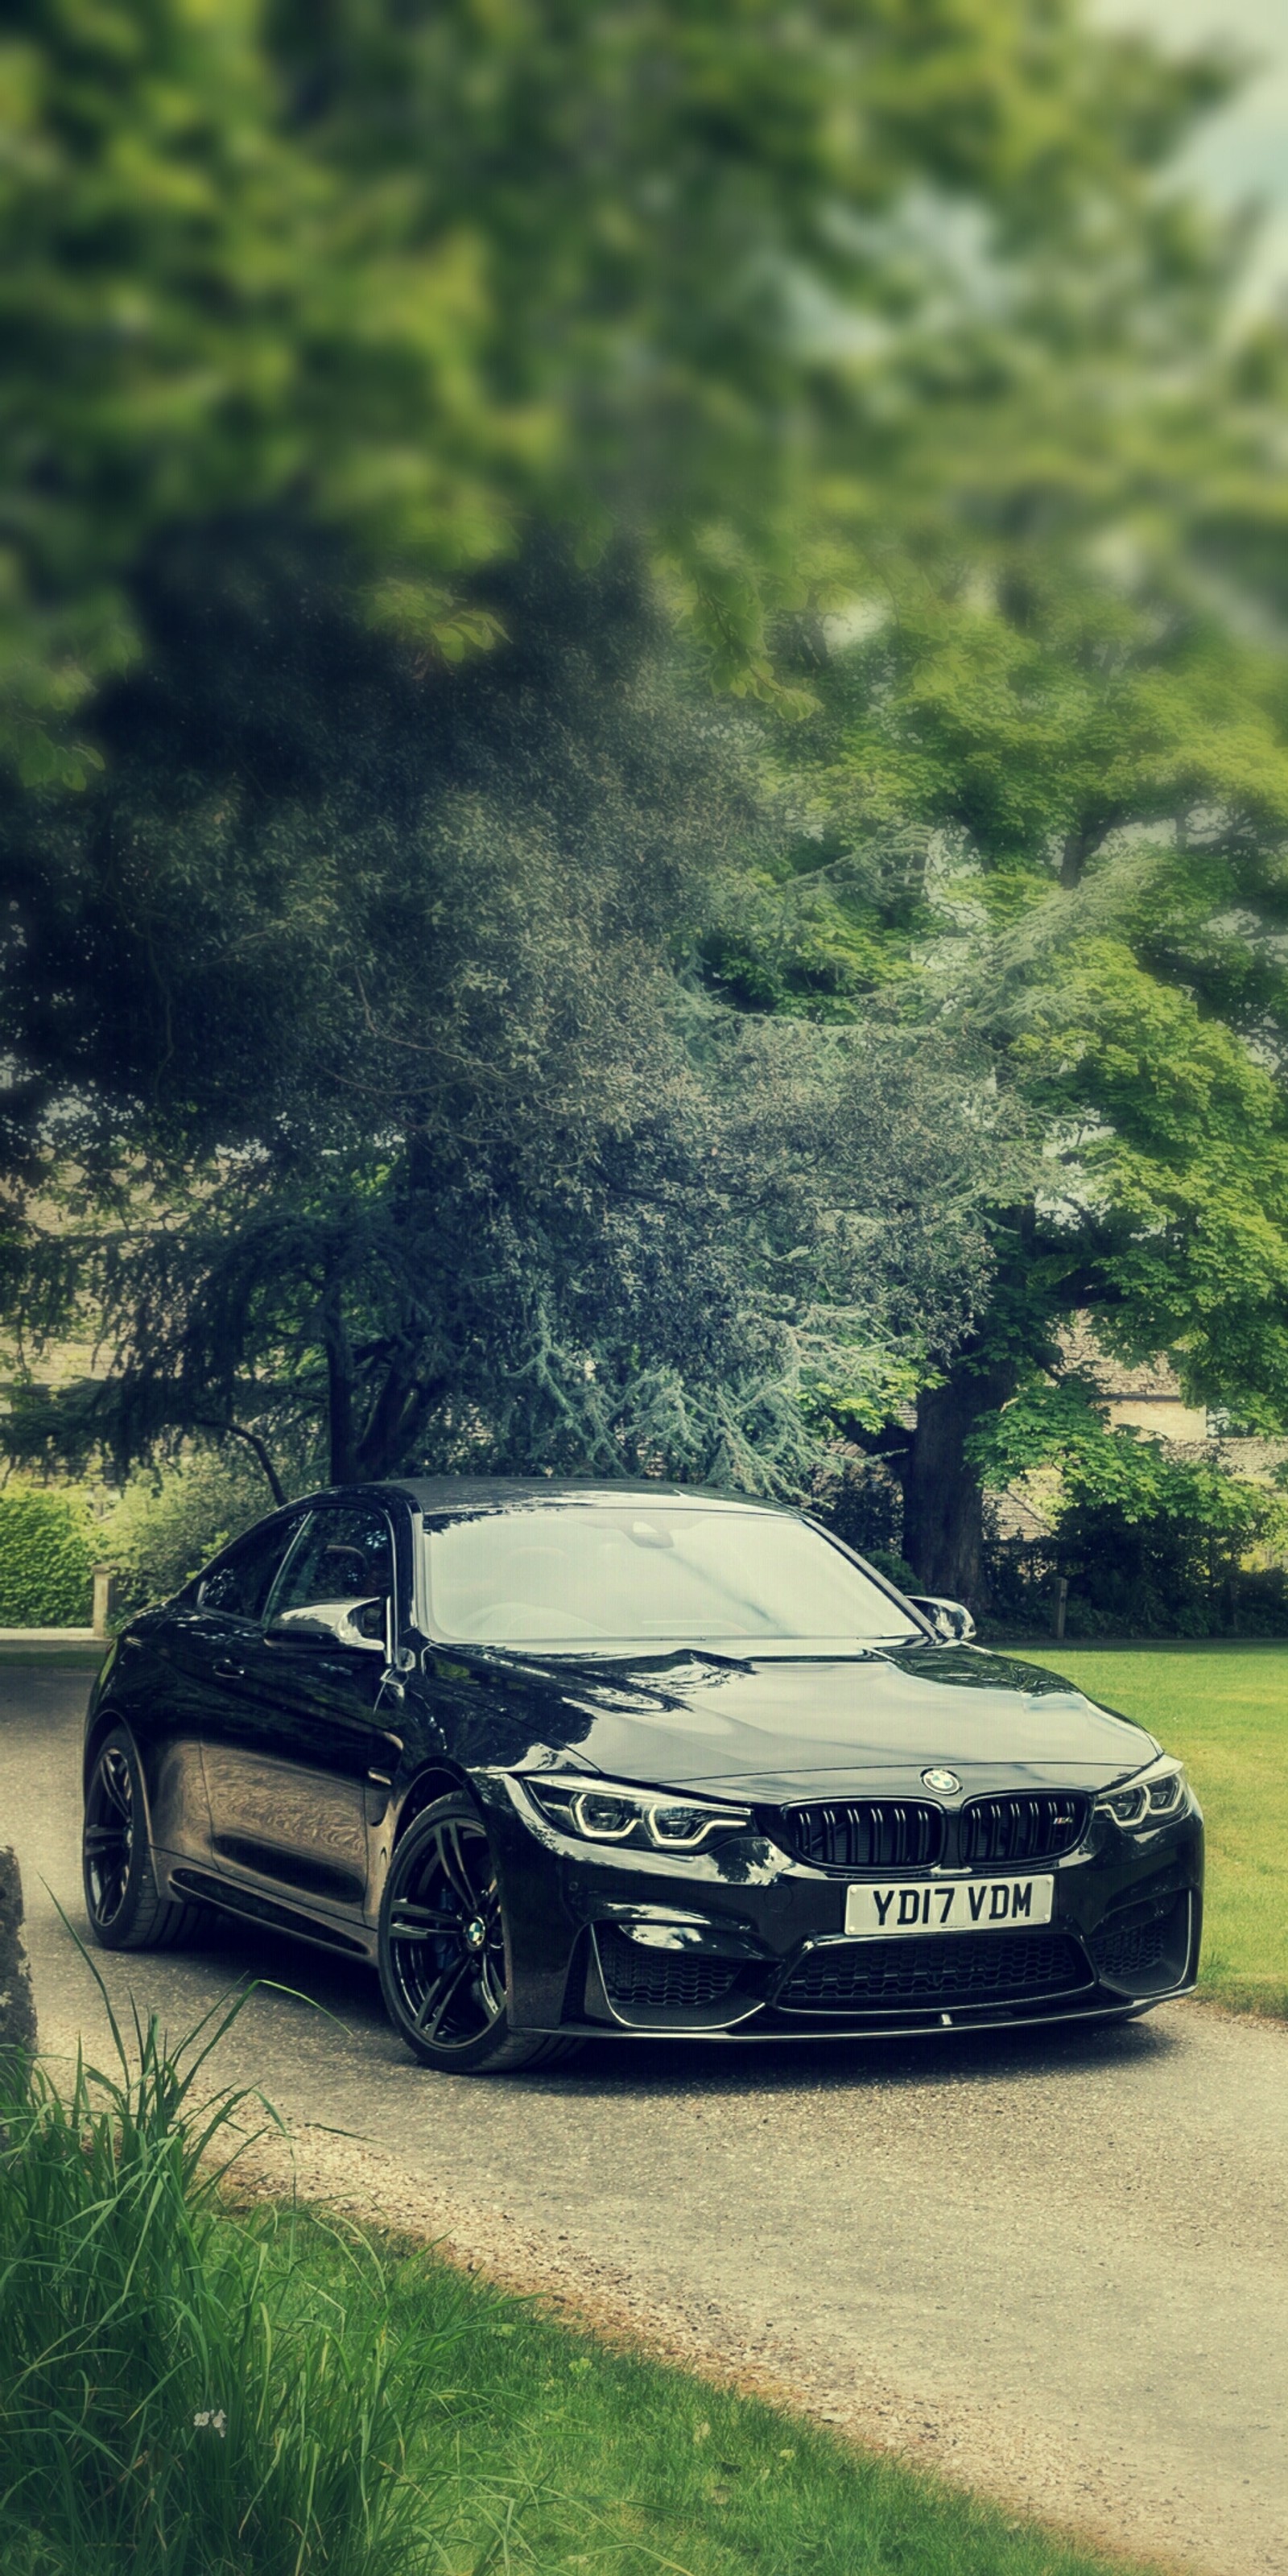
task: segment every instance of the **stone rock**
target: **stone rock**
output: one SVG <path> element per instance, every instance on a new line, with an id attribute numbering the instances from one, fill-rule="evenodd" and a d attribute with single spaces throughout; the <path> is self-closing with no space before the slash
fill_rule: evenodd
<path id="1" fill-rule="evenodd" d="M 12 1849 L 0 1847 L 0 2050 L 18 2048 L 34 2054 L 37 2044 L 36 2015 L 24 1940 L 22 1936 L 23 1906 L 21 1881 L 17 1857 Z"/>

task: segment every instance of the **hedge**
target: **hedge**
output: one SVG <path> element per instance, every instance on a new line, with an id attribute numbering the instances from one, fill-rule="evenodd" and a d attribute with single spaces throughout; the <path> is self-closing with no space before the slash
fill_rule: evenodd
<path id="1" fill-rule="evenodd" d="M 95 1557 L 80 1500 L 49 1490 L 10 1486 L 0 1492 L 0 1627 L 69 1627 L 89 1625 L 92 1613 L 92 1569 Z"/>

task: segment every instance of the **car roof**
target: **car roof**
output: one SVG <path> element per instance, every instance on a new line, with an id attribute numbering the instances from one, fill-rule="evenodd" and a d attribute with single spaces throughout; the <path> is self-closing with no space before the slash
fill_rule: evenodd
<path id="1" fill-rule="evenodd" d="M 627 1505 L 644 1501 L 657 1505 L 736 1511 L 785 1512 L 792 1507 L 750 1496 L 646 1480 L 541 1477 L 527 1478 L 443 1476 L 389 1480 L 385 1489 L 407 1493 L 424 1514 L 472 1513 L 482 1508 L 520 1508 L 535 1503 L 572 1502 Z"/>

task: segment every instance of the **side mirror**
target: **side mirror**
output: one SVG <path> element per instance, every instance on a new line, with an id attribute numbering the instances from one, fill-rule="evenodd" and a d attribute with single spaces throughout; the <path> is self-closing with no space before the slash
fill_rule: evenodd
<path id="1" fill-rule="evenodd" d="M 913 1605 L 928 1619 L 938 1642 L 965 1644 L 977 1634 L 973 1617 L 964 1604 L 939 1596 L 910 1596 Z"/>
<path id="2" fill-rule="evenodd" d="M 266 1642 L 320 1648 L 342 1648 L 387 1656 L 387 1605 L 384 1598 L 378 1596 L 362 1600 L 314 1604 L 280 1613 L 271 1622 L 266 1631 Z"/>

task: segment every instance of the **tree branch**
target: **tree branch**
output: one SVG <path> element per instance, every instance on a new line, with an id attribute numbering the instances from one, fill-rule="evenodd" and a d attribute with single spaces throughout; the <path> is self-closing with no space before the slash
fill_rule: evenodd
<path id="1" fill-rule="evenodd" d="M 230 1421 L 222 1423 L 196 1421 L 193 1427 L 210 1431 L 220 1437 L 235 1436 L 247 1444 L 255 1456 L 269 1484 L 275 1506 L 280 1508 L 286 1504 L 288 1498 L 265 1442 L 261 1436 L 246 1426 Z"/>

